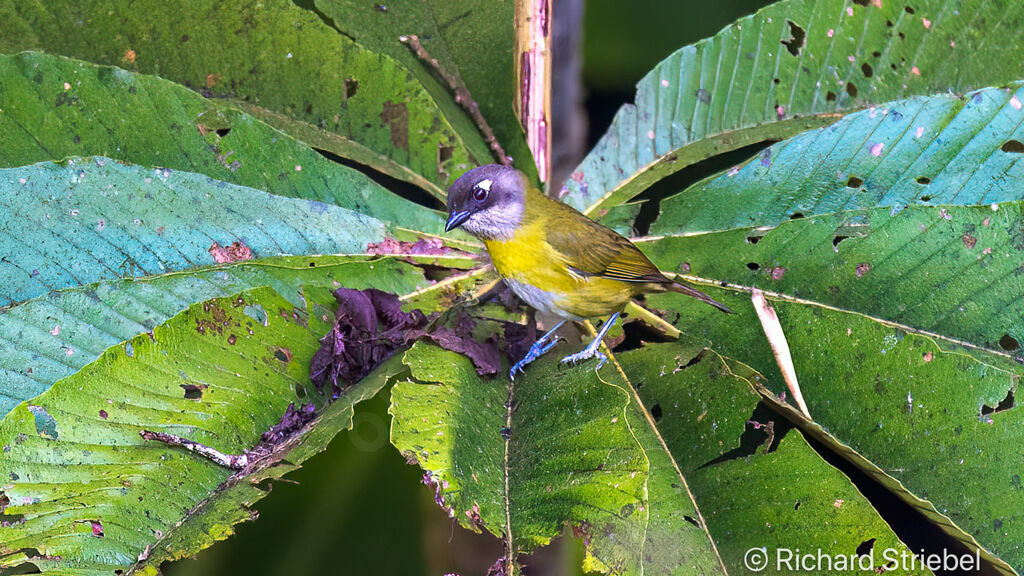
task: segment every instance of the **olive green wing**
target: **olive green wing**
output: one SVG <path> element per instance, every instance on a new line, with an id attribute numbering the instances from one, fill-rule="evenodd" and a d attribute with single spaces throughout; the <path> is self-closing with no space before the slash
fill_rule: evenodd
<path id="1" fill-rule="evenodd" d="M 670 282 L 644 254 L 626 238 L 565 206 L 566 210 L 556 210 L 547 231 L 547 241 L 562 257 L 571 270 L 582 276 L 595 276 L 627 282 L 648 282 L 661 283 Z"/>

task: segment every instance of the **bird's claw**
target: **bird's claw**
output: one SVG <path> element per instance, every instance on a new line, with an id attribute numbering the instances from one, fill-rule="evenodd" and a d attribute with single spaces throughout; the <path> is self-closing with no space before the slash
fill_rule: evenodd
<path id="1" fill-rule="evenodd" d="M 517 372 L 521 373 L 525 373 L 525 367 L 532 362 L 545 354 L 557 345 L 563 338 L 555 336 L 549 343 L 545 338 L 536 341 L 530 348 L 526 355 L 512 366 L 509 373 L 510 380 L 514 380 Z"/>
<path id="2" fill-rule="evenodd" d="M 597 367 L 598 370 L 607 362 L 607 356 L 595 347 L 592 348 L 588 346 L 579 352 L 564 357 L 560 362 L 564 364 L 569 363 L 575 365 L 579 362 L 589 359 L 593 357 L 597 357 L 599 361 Z"/>

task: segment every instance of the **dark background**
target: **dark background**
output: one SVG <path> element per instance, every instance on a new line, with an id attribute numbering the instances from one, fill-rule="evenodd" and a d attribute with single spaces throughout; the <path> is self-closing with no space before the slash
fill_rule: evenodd
<path id="1" fill-rule="evenodd" d="M 302 469 L 286 478 L 293 483 L 277 483 L 272 493 L 256 505 L 260 520 L 235 527 L 239 534 L 191 558 L 165 567 L 166 576 L 213 576 L 243 574 L 249 576 L 316 574 L 402 576 L 482 575 L 502 553 L 501 544 L 494 537 L 474 534 L 455 525 L 433 501 L 433 491 L 421 483 L 421 469 L 409 465 L 388 442 L 389 418 L 384 394 L 357 409 L 354 432 L 340 434 L 325 452 L 309 460 Z M 582 113 L 553 118 L 556 130 L 553 147 L 561 165 L 569 170 L 602 134 L 620 105 L 633 100 L 635 83 L 658 62 L 678 48 L 711 35 L 734 20 L 771 3 L 767 0 L 718 0 L 714 2 L 683 0 L 585 0 L 553 0 L 555 20 L 568 13 L 565 29 L 570 43 L 579 46 Z M 570 539 L 543 550 L 525 567 L 531 576 L 567 576 L 577 574 L 583 550 Z M 581 23 L 574 15 L 582 11 Z M 555 89 L 567 81 L 560 78 Z"/>

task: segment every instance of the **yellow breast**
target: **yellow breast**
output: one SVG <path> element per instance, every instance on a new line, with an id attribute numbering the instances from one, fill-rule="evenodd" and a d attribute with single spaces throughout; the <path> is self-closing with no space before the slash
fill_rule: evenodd
<path id="1" fill-rule="evenodd" d="M 506 280 L 511 289 L 529 305 L 537 310 L 575 319 L 603 317 L 620 310 L 634 294 L 636 288 L 623 282 L 596 277 L 583 277 L 570 270 L 561 254 L 548 243 L 543 219 L 529 219 L 524 222 L 513 236 L 506 240 L 483 240 L 497 270 Z"/>

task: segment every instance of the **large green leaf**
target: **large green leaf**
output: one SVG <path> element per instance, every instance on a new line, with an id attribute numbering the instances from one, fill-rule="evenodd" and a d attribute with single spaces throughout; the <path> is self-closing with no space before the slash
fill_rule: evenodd
<path id="1" fill-rule="evenodd" d="M 448 87 L 439 84 L 436 74 L 422 62 L 398 38 L 402 36 L 417 35 L 424 47 L 446 70 L 464 83 L 508 155 L 512 156 L 519 169 L 536 179 L 536 169 L 519 120 L 515 115 L 513 103 L 517 96 L 514 75 L 514 1 L 496 2 L 489 0 L 401 0 L 379 4 L 354 0 L 314 0 L 316 8 L 340 31 L 352 37 L 363 46 L 392 56 L 415 74 L 437 101 L 450 99 Z"/>
<path id="2" fill-rule="evenodd" d="M 786 222 L 766 232 L 752 228 L 662 238 L 640 243 L 662 268 L 691 270 L 725 288 L 710 288 L 715 295 L 741 313 L 728 318 L 675 296 L 654 296 L 649 301 L 654 307 L 674 311 L 681 330 L 705 337 L 721 352 L 739 357 L 766 375 L 775 392 L 784 391 L 773 354 L 758 329 L 753 311 L 728 291 L 762 287 L 775 301 L 812 417 L 868 460 L 855 463 L 883 477 L 889 487 L 910 503 L 929 508 L 932 521 L 969 546 L 973 539 L 1014 568 L 1022 566 L 1019 528 L 1024 509 L 1011 481 L 1020 460 L 1005 450 L 1017 442 L 1017 431 L 998 414 L 986 419 L 987 412 L 1012 406 L 1012 392 L 1021 373 L 1019 364 L 1007 358 L 1019 354 L 1022 258 L 1016 244 L 1024 207 L 1015 202 L 989 206 L 910 206 L 901 211 L 885 208 L 824 215 Z"/>
<path id="3" fill-rule="evenodd" d="M 411 369 L 411 380 L 396 384 L 392 392 L 392 442 L 410 458 L 419 462 L 437 488 L 440 501 L 463 526 L 489 531 L 504 540 L 511 561 L 558 536 L 567 522 L 585 540 L 590 568 L 627 574 L 691 571 L 715 573 L 723 571 L 705 530 L 686 519 L 700 517 L 682 478 L 635 404 L 629 385 L 610 367 L 597 376 L 591 366 L 559 371 L 554 357 L 539 362 L 517 381 L 479 379 L 466 359 L 432 346 L 416 345 L 404 356 Z"/>
<path id="4" fill-rule="evenodd" d="M 1016 202 L 990 206 L 912 206 L 899 211 L 882 208 L 819 216 L 788 222 L 766 232 L 748 228 L 694 235 L 673 236 L 639 243 L 662 269 L 688 268 L 701 276 L 743 286 L 755 286 L 814 303 L 850 310 L 990 348 L 1016 351 L 1024 336 L 1021 318 L 1024 313 L 1024 238 L 1024 203 Z"/>
<path id="5" fill-rule="evenodd" d="M 1012 478 L 1020 469 L 1020 458 L 1013 447 L 1019 442 L 1019 426 L 1014 426 L 1010 413 L 988 414 L 992 409 L 1006 410 L 1008 392 L 1014 390 L 1022 372 L 1019 364 L 1006 358 L 1006 353 L 992 352 L 936 334 L 921 333 L 909 327 L 782 294 L 769 296 L 783 324 L 799 380 L 812 417 L 837 439 L 852 446 L 860 456 L 843 454 L 909 503 L 923 511 L 939 527 L 971 548 L 976 540 L 983 548 L 982 554 L 1006 574 L 1024 565 L 1020 532 L 1024 503 Z M 679 328 L 707 339 L 722 353 L 744 357 L 744 362 L 767 376 L 768 396 L 786 392 L 771 349 L 761 333 L 753 310 L 731 295 L 747 288 L 733 285 L 728 288 L 705 287 L 714 296 L 730 303 L 738 313 L 725 319 L 675 294 L 650 297 L 653 306 L 679 314 Z M 808 434 L 826 436 L 821 429 L 795 418 Z"/>
<path id="6" fill-rule="evenodd" d="M 663 344 L 625 353 L 621 360 L 631 385 L 611 365 L 595 376 L 591 366 L 561 371 L 554 358 L 542 361 L 513 383 L 480 380 L 466 360 L 432 346 L 418 345 L 405 354 L 412 378 L 392 388 L 393 442 L 410 459 L 418 461 L 437 490 L 439 501 L 463 526 L 489 531 L 504 540 L 513 557 L 549 542 L 567 522 L 588 547 L 588 568 L 620 574 L 648 573 L 671 574 L 714 571 L 718 553 L 729 571 L 744 570 L 744 555 L 750 548 L 813 548 L 815 543 L 835 554 L 851 555 L 872 542 L 878 551 L 873 567 L 885 566 L 882 550 L 910 553 L 843 475 L 820 459 L 796 431 L 784 438 L 792 426 L 762 405 L 755 372 L 692 344 Z M 625 386 L 634 386 L 647 407 L 641 407 Z M 718 552 L 712 552 L 702 528 L 705 522 Z"/>
<path id="7" fill-rule="evenodd" d="M 891 554 L 910 553 L 867 501 L 841 473 L 822 460 L 799 433 L 762 403 L 755 384 L 761 377 L 743 365 L 695 345 L 684 343 L 650 344 L 618 356 L 648 410 L 653 414 L 659 431 L 687 480 L 729 573 L 748 572 L 755 558 L 744 558 L 748 550 L 765 548 L 769 558 L 765 573 L 790 573 L 785 564 L 777 566 L 778 549 L 822 550 L 834 555 L 855 555 L 873 549 L 871 570 L 888 564 L 882 551 L 892 550 Z M 904 572 L 930 574 L 925 569 Z M 840 574 L 851 570 L 836 569 L 833 573 Z"/>
<path id="8" fill-rule="evenodd" d="M 292 254 L 363 253 L 370 242 L 383 240 L 388 227 L 382 222 L 353 211 L 314 201 L 278 197 L 260 191 L 214 181 L 205 176 L 159 168 L 151 169 L 125 165 L 102 156 L 60 164 L 48 163 L 0 170 L 0 261 L 6 281 L 0 291 L 3 304 L 22 301 L 53 290 L 121 277 L 143 276 L 190 269 L 222 261 Z M 234 246 L 237 253 L 227 255 L 218 251 Z"/>
<path id="9" fill-rule="evenodd" d="M 390 56 L 368 49 L 329 27 L 317 15 L 286 0 L 272 0 L 251 4 L 193 2 L 187 3 L 143 2 L 89 2 L 5 3 L 0 9 L 0 52 L 38 49 L 158 75 L 209 94 L 241 101 L 289 133 L 302 132 L 304 141 L 316 134 L 316 145 L 419 185 L 440 196 L 442 187 L 472 163 L 488 158 L 483 139 L 458 111 L 452 98 L 434 100 L 416 77 Z M 457 131 L 450 123 L 450 119 L 462 120 Z"/>
<path id="10" fill-rule="evenodd" d="M 416 267 L 390 258 L 334 256 L 307 256 L 270 258 L 202 267 L 186 274 L 170 273 L 142 279 L 120 279 L 59 291 L 0 310 L 0 414 L 6 414 L 19 403 L 31 399 L 48 389 L 55 382 L 85 367 L 107 349 L 155 327 L 195 302 L 221 297 L 262 286 L 272 287 L 293 306 L 304 306 L 306 293 L 327 292 L 341 284 L 358 289 L 372 287 L 404 294 L 429 286 Z M 321 305 L 318 298 L 312 305 L 317 316 L 330 316 L 329 308 Z"/>
<path id="11" fill-rule="evenodd" d="M 100 359 L 9 414 L 0 424 L 3 525 L 0 529 L 0 566 L 16 565 L 27 560 L 51 574 L 109 574 L 134 567 L 153 574 L 161 561 L 190 554 L 230 534 L 232 525 L 250 518 L 249 506 L 266 493 L 258 484 L 282 475 L 325 446 L 335 433 L 350 426 L 353 403 L 373 394 L 384 384 L 384 378 L 370 378 L 321 414 L 320 418 L 274 450 L 264 461 L 235 473 L 184 450 L 144 441 L 138 433 L 146 429 L 186 436 L 222 451 L 237 454 L 255 446 L 263 432 L 278 421 L 289 403 L 312 402 L 322 408 L 324 400 L 308 391 L 308 363 L 327 324 L 266 288 L 196 305 L 153 330 L 108 350 Z M 272 311 L 254 319 L 253 309 Z M 182 390 L 186 385 L 201 391 L 198 395 Z"/>
<path id="12" fill-rule="evenodd" d="M 16 167 L 48 160 L 58 161 L 71 156 L 105 156 L 140 165 L 201 173 L 223 181 L 264 190 L 274 194 L 331 203 L 409 228 L 430 232 L 440 232 L 439 217 L 390 192 L 357 171 L 328 160 L 305 145 L 220 101 L 208 99 L 179 85 L 154 77 L 38 53 L 0 56 L 0 167 Z"/>
<path id="13" fill-rule="evenodd" d="M 756 158 L 721 175 L 713 176 L 662 202 L 660 218 L 651 226 L 651 234 L 670 234 L 751 226 L 774 226 L 791 218 L 881 206 L 897 209 L 910 205 L 986 205 L 1024 198 L 1020 183 L 1024 180 L 1018 161 L 1023 150 L 1024 90 L 1019 82 L 1003 88 L 986 88 L 960 98 L 950 95 L 919 97 L 898 101 L 850 115 L 826 128 L 808 131 L 764 150 Z"/>
<path id="14" fill-rule="evenodd" d="M 782 0 L 723 29 L 719 34 L 677 51 L 654 68 L 639 82 L 635 103 L 622 107 L 605 135 L 566 183 L 565 201 L 595 217 L 638 194 L 663 177 L 710 156 L 757 142 L 785 138 L 808 128 L 831 123 L 840 114 L 911 95 L 956 92 L 1018 80 L 1024 76 L 1024 64 L 1006 55 L 1024 47 L 1023 13 L 998 0 L 922 0 L 910 3 L 837 0 Z"/>
<path id="15" fill-rule="evenodd" d="M 30 363 L 28 375 L 48 389 L 15 407 L 0 423 L 0 476 L 0 518 L 0 567 L 31 563 L 52 574 L 108 574 L 115 569 L 154 573 L 161 562 L 190 555 L 233 533 L 232 525 L 252 518 L 249 506 L 265 494 L 264 481 L 280 477 L 326 446 L 335 434 L 350 427 L 353 404 L 377 393 L 391 375 L 405 371 L 396 357 L 327 408 L 309 384 L 308 364 L 333 316 L 332 292 L 339 284 L 354 288 L 374 287 L 402 294 L 409 305 L 431 312 L 451 301 L 431 293 L 455 290 L 454 282 L 429 284 L 418 267 L 390 258 L 308 256 L 247 261 L 134 281 L 120 280 L 55 293 L 8 309 L 0 320 L 5 328 L 35 335 L 3 358 Z M 183 450 L 140 441 L 139 430 L 169 431 L 231 454 L 251 448 L 291 403 L 313 402 L 325 411 L 261 464 L 235 474 Z M 45 340 L 32 325 L 55 321 L 65 321 L 72 338 L 100 350 L 128 334 L 135 335 L 101 353 L 81 350 L 84 367 L 49 359 Z M 210 296 L 217 297 L 188 307 L 188 303 Z"/>
<path id="16" fill-rule="evenodd" d="M 1024 565 L 1019 529 L 1024 511 L 1013 478 L 1021 464 L 1008 448 L 1020 441 L 1008 418 L 1020 370 L 1022 276 L 1020 174 L 1015 167 L 1021 118 L 1018 84 L 1006 89 L 986 89 L 962 99 L 948 96 L 916 98 L 853 114 L 832 126 L 803 134 L 773 146 L 741 167 L 702 182 L 668 202 L 655 231 L 663 235 L 642 239 L 639 244 L 663 270 L 687 273 L 740 314 L 728 317 L 674 294 L 648 298 L 685 332 L 706 338 L 715 349 L 741 360 L 768 377 L 767 399 L 785 390 L 774 356 L 747 301 L 750 288 L 762 288 L 777 307 L 813 422 L 786 411 L 786 416 L 870 474 L 969 549 L 979 543 L 996 568 L 1008 574 Z"/>

